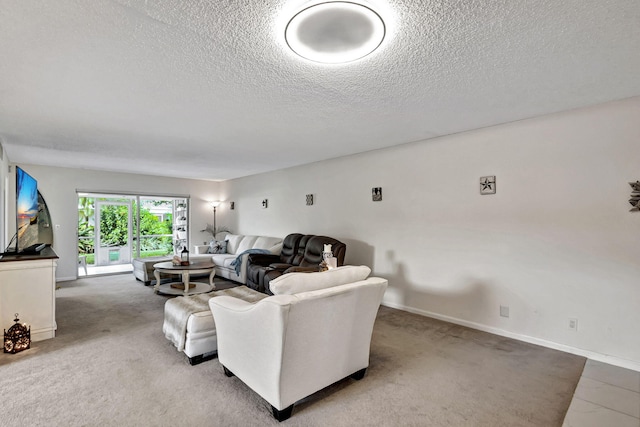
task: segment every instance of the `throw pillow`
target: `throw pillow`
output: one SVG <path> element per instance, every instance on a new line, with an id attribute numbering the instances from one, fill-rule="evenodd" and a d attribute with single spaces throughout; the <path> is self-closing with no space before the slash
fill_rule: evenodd
<path id="1" fill-rule="evenodd" d="M 214 240 L 212 240 L 209 245 L 209 248 L 207 252 L 210 254 L 222 254 L 227 253 L 227 241 L 225 240 L 220 241 Z"/>
<path id="2" fill-rule="evenodd" d="M 323 272 L 305 273 L 290 273 L 284 274 L 270 281 L 269 285 L 271 292 L 275 295 L 292 294 L 323 289 L 344 284 L 365 280 L 371 272 L 370 268 L 366 266 L 343 266 L 335 269 L 328 270 Z"/>

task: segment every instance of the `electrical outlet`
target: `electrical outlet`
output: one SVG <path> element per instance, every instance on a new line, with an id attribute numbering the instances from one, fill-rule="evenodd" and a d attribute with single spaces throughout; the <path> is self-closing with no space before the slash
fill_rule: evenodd
<path id="1" fill-rule="evenodd" d="M 502 306 L 501 304 L 500 309 L 500 316 L 502 317 L 509 318 L 509 307 L 507 306 Z"/>
<path id="2" fill-rule="evenodd" d="M 577 331 L 578 327 L 578 319 L 576 318 L 569 318 L 568 326 L 569 330 L 576 331 Z"/>

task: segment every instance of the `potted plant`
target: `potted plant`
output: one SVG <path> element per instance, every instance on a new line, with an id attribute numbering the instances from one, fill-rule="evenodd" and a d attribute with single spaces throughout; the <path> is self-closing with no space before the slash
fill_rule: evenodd
<path id="1" fill-rule="evenodd" d="M 210 233 L 212 236 L 212 240 L 216 240 L 216 236 L 218 233 L 225 232 L 229 233 L 230 231 L 227 227 L 221 226 L 223 227 L 217 227 L 209 223 L 207 223 L 205 229 L 199 231 Z"/>

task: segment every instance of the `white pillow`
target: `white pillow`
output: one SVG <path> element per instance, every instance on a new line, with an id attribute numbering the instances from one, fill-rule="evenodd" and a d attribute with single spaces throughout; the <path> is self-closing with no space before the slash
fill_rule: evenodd
<path id="1" fill-rule="evenodd" d="M 284 274 L 270 281 L 270 290 L 274 295 L 291 294 L 317 290 L 354 282 L 365 280 L 371 272 L 370 268 L 366 266 L 354 266 L 348 265 L 329 270 L 322 272 L 315 272 L 311 273 L 297 272 Z"/>

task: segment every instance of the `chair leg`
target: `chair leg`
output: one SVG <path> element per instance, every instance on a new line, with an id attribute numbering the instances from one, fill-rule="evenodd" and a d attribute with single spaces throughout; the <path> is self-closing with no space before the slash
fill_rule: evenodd
<path id="1" fill-rule="evenodd" d="M 293 408 L 293 404 L 288 407 L 282 410 L 279 410 L 272 406 L 272 412 L 274 417 L 277 421 L 281 422 L 291 417 Z"/>
<path id="2" fill-rule="evenodd" d="M 352 374 L 351 377 L 352 378 L 356 380 L 360 380 L 364 378 L 367 368 L 364 368 Z"/>
<path id="3" fill-rule="evenodd" d="M 202 363 L 204 360 L 203 355 L 197 355 L 193 357 L 188 357 L 189 363 L 193 366 Z"/>
<path id="4" fill-rule="evenodd" d="M 223 365 L 224 372 L 227 377 L 232 377 L 235 375 Z"/>

